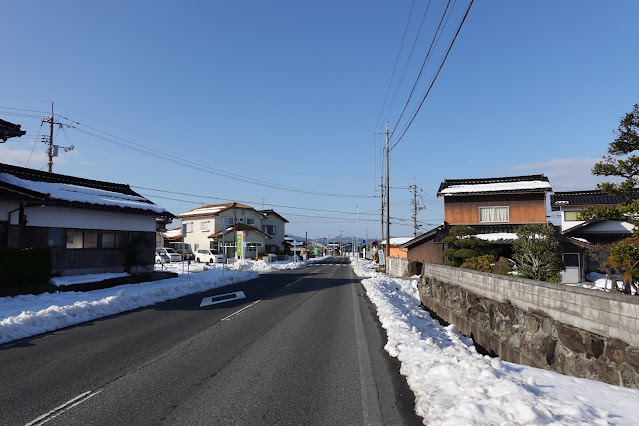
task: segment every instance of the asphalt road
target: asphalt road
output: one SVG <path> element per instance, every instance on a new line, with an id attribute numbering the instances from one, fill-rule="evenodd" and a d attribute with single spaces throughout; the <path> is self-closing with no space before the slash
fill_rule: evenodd
<path id="1" fill-rule="evenodd" d="M 422 424 L 414 412 L 414 396 L 399 372 L 399 363 L 383 350 L 387 337 L 377 321 L 375 309 L 346 261 L 334 259 L 329 262 L 296 270 L 265 274 L 256 280 L 186 297 L 0 346 L 0 425 L 23 424 L 80 425 L 95 424 L 334 425 L 387 425 Z M 242 290 L 247 298 L 200 307 L 203 298 Z"/>

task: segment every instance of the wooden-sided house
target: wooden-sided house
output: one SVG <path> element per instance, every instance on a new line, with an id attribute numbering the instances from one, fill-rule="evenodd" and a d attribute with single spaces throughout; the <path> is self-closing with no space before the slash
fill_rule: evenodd
<path id="1" fill-rule="evenodd" d="M 533 175 L 470 179 L 446 179 L 440 185 L 437 196 L 444 198 L 444 223 L 437 227 L 399 246 L 408 249 L 408 259 L 426 263 L 440 263 L 444 260 L 442 253 L 444 249 L 442 242 L 451 226 L 464 225 L 472 227 L 479 233 L 478 237 L 488 241 L 496 246 L 512 244 L 516 236 L 512 233 L 517 226 L 533 223 L 547 223 L 546 200 L 552 189 L 547 177 L 541 174 Z"/>
<path id="2" fill-rule="evenodd" d="M 121 250 L 130 243 L 135 243 L 139 250 L 140 257 L 145 264 L 150 265 L 154 263 L 155 240 L 156 230 L 172 220 L 173 215 L 132 190 L 129 185 L 93 180 L 41 171 L 4 164 L 0 164 L 0 246 L 24 248 L 33 247 L 49 247 L 51 251 L 53 272 L 62 275 L 109 272 L 120 272 L 124 270 L 125 262 Z"/>

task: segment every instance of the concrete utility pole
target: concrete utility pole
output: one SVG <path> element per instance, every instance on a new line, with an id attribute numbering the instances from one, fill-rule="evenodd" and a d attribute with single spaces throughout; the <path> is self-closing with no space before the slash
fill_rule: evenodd
<path id="1" fill-rule="evenodd" d="M 384 198 L 385 200 L 384 193 L 384 176 L 381 176 L 380 192 L 381 206 L 381 231 L 379 243 L 381 246 L 381 244 L 384 239 L 384 228 L 385 230 L 384 223 Z"/>
<path id="2" fill-rule="evenodd" d="M 413 185 L 408 188 L 413 191 L 413 202 L 412 200 L 413 208 L 413 214 L 412 219 L 413 217 L 414 236 L 417 237 L 418 229 L 419 227 L 417 223 L 417 216 L 418 212 L 425 209 L 424 207 L 419 207 L 417 199 L 417 192 L 418 188 L 416 185 L 416 180 L 414 177 L 414 180 Z"/>
<path id="3" fill-rule="evenodd" d="M 61 129 L 64 124 L 59 122 L 55 122 L 54 118 L 54 114 L 53 101 L 51 104 L 51 115 L 47 118 L 42 120 L 42 123 L 49 123 L 50 126 L 48 139 L 46 142 L 48 145 L 47 151 L 48 163 L 48 172 L 51 174 L 53 166 L 53 157 L 55 157 L 59 154 L 57 153 L 59 146 L 53 144 L 53 128 L 56 123 Z M 68 147 L 62 147 L 65 153 L 66 152 L 73 150 L 75 146 L 71 145 Z"/>
<path id="4" fill-rule="evenodd" d="M 388 122 L 387 123 L 385 132 L 380 132 L 376 131 L 375 133 L 384 133 L 386 136 L 385 152 L 386 156 L 386 171 L 385 175 L 386 179 L 385 191 L 386 201 L 386 234 L 385 257 L 385 272 L 388 272 L 388 260 L 390 249 L 390 216 L 389 212 L 390 208 L 389 197 L 389 191 L 390 187 L 389 182 L 389 140 L 390 136 L 393 132 L 389 131 Z"/>
<path id="5" fill-rule="evenodd" d="M 356 234 L 355 243 L 358 247 L 359 244 L 358 223 L 359 212 L 358 214 L 358 206 L 356 206 Z M 357 249 L 356 260 L 359 260 L 359 248 Z"/>

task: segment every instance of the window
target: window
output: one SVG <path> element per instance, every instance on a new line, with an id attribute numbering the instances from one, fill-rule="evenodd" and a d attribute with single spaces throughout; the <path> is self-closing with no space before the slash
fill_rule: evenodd
<path id="1" fill-rule="evenodd" d="M 503 207 L 479 207 L 479 222 L 509 222 L 509 209 L 508 205 Z"/>
<path id="2" fill-rule="evenodd" d="M 67 237 L 66 248 L 70 249 L 83 248 L 83 231 L 76 229 L 68 229 L 67 232 Z"/>
<path id="3" fill-rule="evenodd" d="M 119 248 L 125 248 L 129 241 L 129 235 L 127 231 L 118 231 L 116 234 L 116 247 Z"/>
<path id="4" fill-rule="evenodd" d="M 66 248 L 69 249 L 96 248 L 98 248 L 98 230 L 93 230 L 69 229 L 67 232 L 67 237 Z"/>
<path id="5" fill-rule="evenodd" d="M 106 249 L 111 249 L 116 248 L 116 232 L 108 231 L 103 231 L 102 236 L 102 241 L 101 248 Z"/>
<path id="6" fill-rule="evenodd" d="M 563 259 L 566 267 L 579 267 L 579 254 L 577 253 L 564 253 L 563 255 Z"/>
<path id="7" fill-rule="evenodd" d="M 567 221 L 578 221 L 579 219 L 578 220 L 579 211 L 565 211 L 564 214 L 564 220 Z"/>
<path id="8" fill-rule="evenodd" d="M 205 232 L 209 232 L 210 230 L 210 222 L 208 221 L 204 221 L 206 222 L 201 222 L 200 225 L 201 231 Z"/>
<path id="9" fill-rule="evenodd" d="M 255 219 L 247 218 L 246 221 L 246 225 L 249 225 L 254 226 L 255 222 Z"/>
<path id="10" fill-rule="evenodd" d="M 96 230 L 84 230 L 83 233 L 83 237 L 84 241 L 83 248 L 98 248 L 98 231 Z"/>
<path id="11" fill-rule="evenodd" d="M 234 224 L 234 218 L 232 217 L 224 217 L 223 220 L 224 225 L 229 225 L 229 226 Z"/>
<path id="12" fill-rule="evenodd" d="M 263 225 L 263 232 L 264 232 L 271 235 L 276 234 L 276 226 L 272 225 Z"/>
<path id="13" fill-rule="evenodd" d="M 60 247 L 64 246 L 64 229 L 60 228 L 49 228 L 48 245 L 48 246 L 53 247 Z"/>
<path id="14" fill-rule="evenodd" d="M 185 224 L 186 226 L 186 232 L 188 233 L 192 233 L 193 231 L 193 223 L 191 222 Z"/>

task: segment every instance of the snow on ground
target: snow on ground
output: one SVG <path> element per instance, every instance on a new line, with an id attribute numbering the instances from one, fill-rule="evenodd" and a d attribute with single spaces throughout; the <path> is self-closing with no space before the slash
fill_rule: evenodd
<path id="1" fill-rule="evenodd" d="M 124 277 L 130 275 L 127 273 L 102 273 L 100 274 L 90 274 L 69 276 L 59 277 L 55 277 L 50 280 L 51 283 L 57 286 L 78 284 L 92 282 L 96 282 L 103 281 L 108 279 L 115 278 Z"/>
<path id="2" fill-rule="evenodd" d="M 225 270 L 246 271 L 269 272 L 283 270 L 291 270 L 303 267 L 312 264 L 326 260 L 328 257 L 319 257 L 303 261 L 301 260 L 295 262 L 289 261 L 267 262 L 263 260 L 257 260 L 243 259 L 230 264 L 225 265 Z M 188 266 L 183 266 L 182 263 L 177 262 L 160 265 L 156 265 L 156 270 L 166 270 L 180 274 L 188 272 L 194 273 L 198 273 L 204 270 L 217 269 L 223 269 L 222 263 L 205 264 L 193 262 Z"/>
<path id="3" fill-rule="evenodd" d="M 21 295 L 13 297 L 0 297 L 0 344 L 104 317 L 219 287 L 257 278 L 259 272 L 299 268 L 326 259 L 318 258 L 306 261 L 266 263 L 262 261 L 245 260 L 229 266 L 224 271 L 221 264 L 209 265 L 194 263 L 183 269 L 182 263 L 174 263 L 156 266 L 156 270 L 168 270 L 180 274 L 177 278 L 168 279 L 144 283 L 123 285 L 105 289 L 83 292 L 60 292 L 35 295 Z M 51 282 L 57 285 L 65 285 L 99 281 L 128 274 L 94 274 L 54 278 Z"/>
<path id="4" fill-rule="evenodd" d="M 369 297 L 376 306 L 380 321 L 387 332 L 388 340 L 385 348 L 390 355 L 401 361 L 401 371 L 416 396 L 416 413 L 424 418 L 424 425 L 563 425 L 568 424 L 591 425 L 629 425 L 638 423 L 636 411 L 633 404 L 639 397 L 639 390 L 623 388 L 585 379 L 575 378 L 544 370 L 511 363 L 479 354 L 472 344 L 472 340 L 461 335 L 453 325 L 444 328 L 425 311 L 421 309 L 415 280 L 396 279 L 374 272 L 372 262 L 352 260 L 352 265 L 357 275 L 367 278 L 362 281 Z"/>
<path id="5" fill-rule="evenodd" d="M 591 286 L 578 285 L 581 287 L 589 288 L 593 288 L 606 291 L 610 291 L 612 284 L 611 280 L 607 279 L 606 275 L 595 272 L 592 272 L 586 275 L 586 279 L 594 284 Z M 617 280 L 617 288 L 623 288 L 623 279 L 621 280 Z M 631 293 L 635 295 L 635 290 L 631 288 Z"/>

